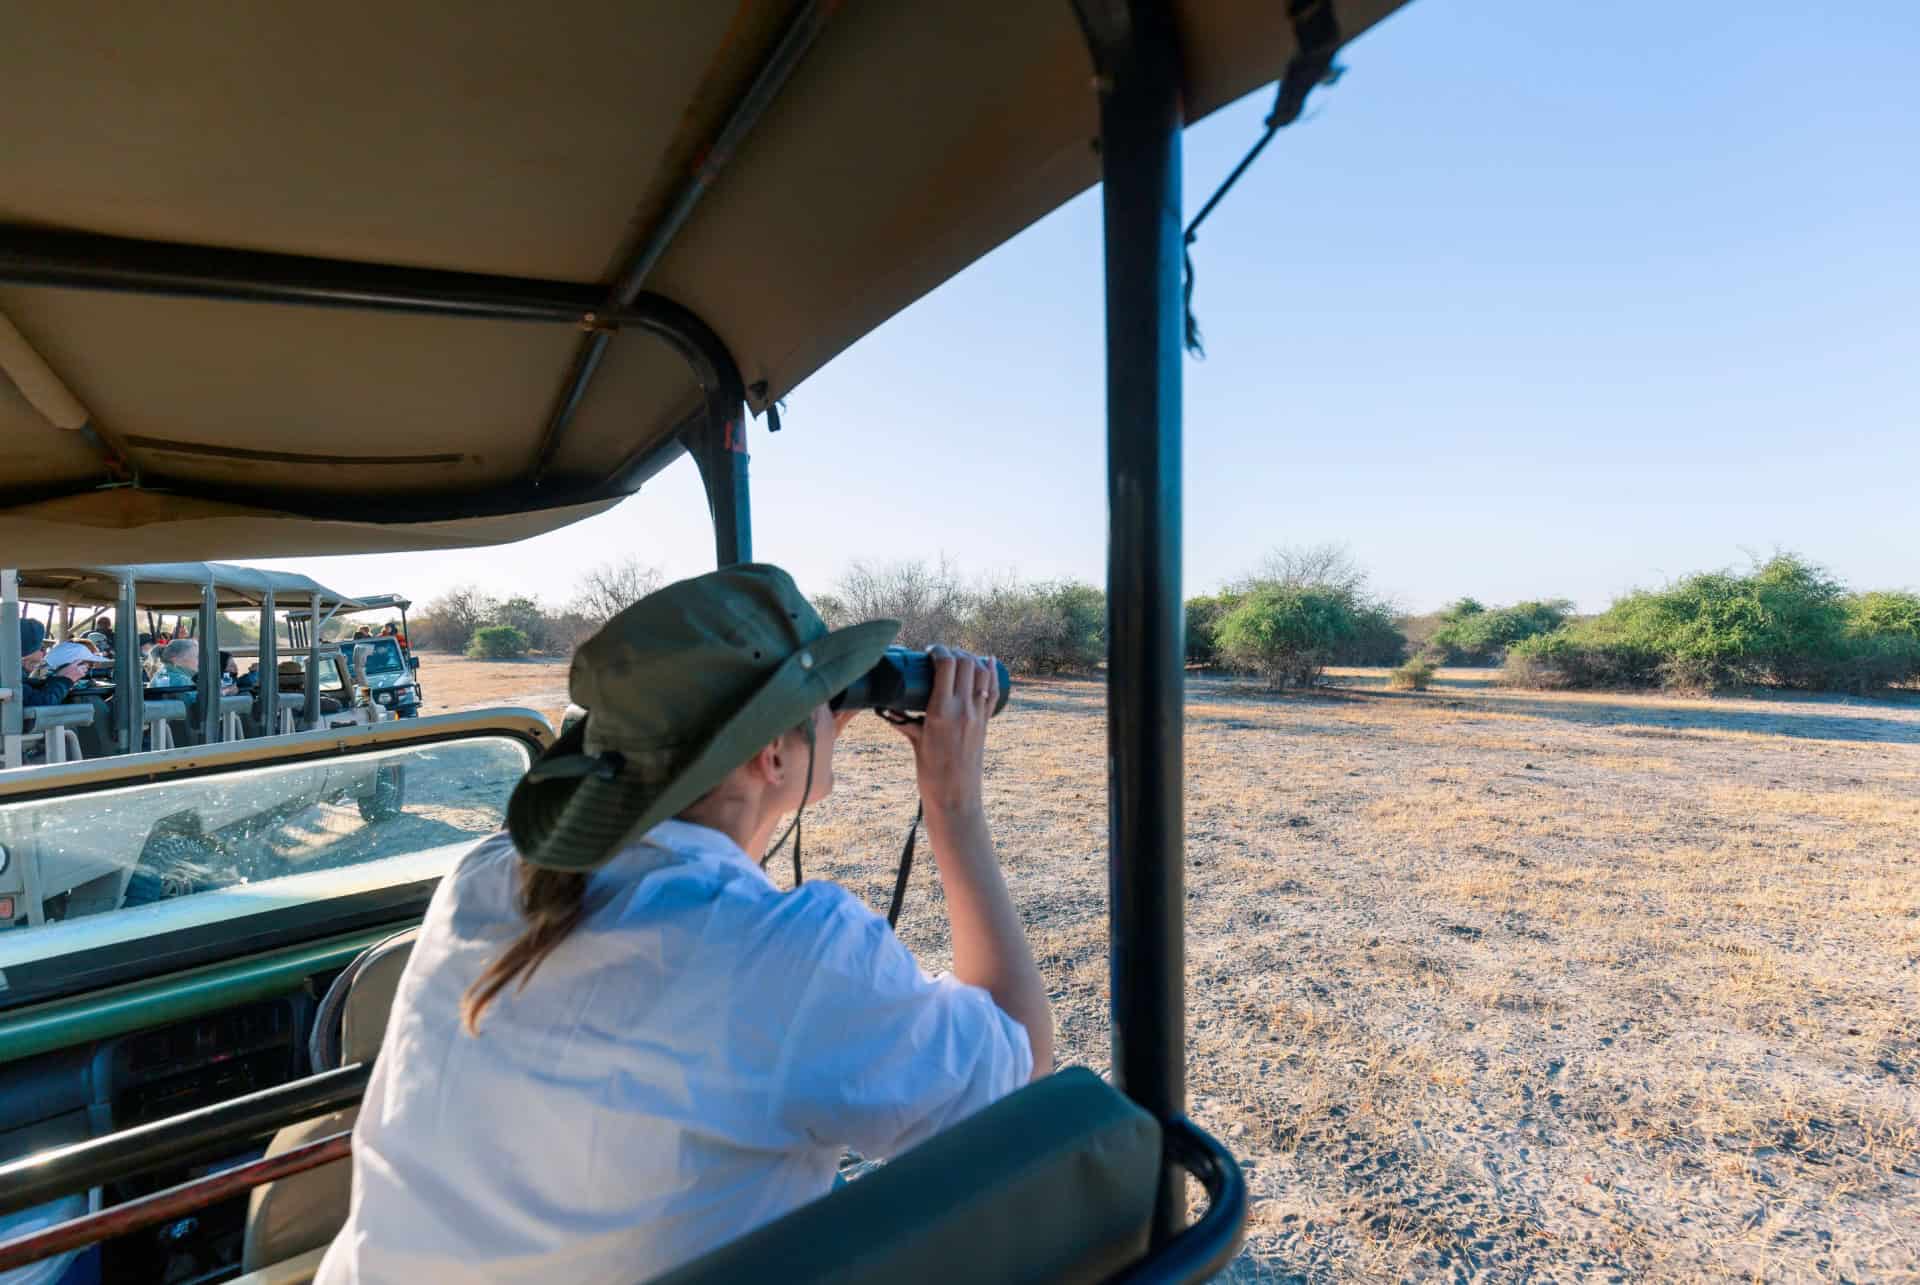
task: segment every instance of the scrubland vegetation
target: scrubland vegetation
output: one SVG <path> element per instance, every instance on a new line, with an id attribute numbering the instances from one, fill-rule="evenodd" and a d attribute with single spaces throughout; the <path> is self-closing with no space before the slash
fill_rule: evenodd
<path id="1" fill-rule="evenodd" d="M 1427 616 L 1410 616 L 1372 590 L 1365 570 L 1337 545 L 1278 550 L 1240 579 L 1185 603 L 1186 657 L 1192 667 L 1255 677 L 1274 690 L 1317 685 L 1329 666 L 1500 666 L 1509 684 L 1532 689 L 1654 689 L 1708 691 L 1737 687 L 1870 692 L 1920 683 L 1920 594 L 1906 590 L 1852 591 L 1827 570 L 1787 552 L 1748 568 L 1703 573 L 1623 596 L 1598 615 L 1580 616 L 1565 597 L 1490 606 L 1466 596 Z M 973 580 L 946 560 L 855 564 L 814 600 L 830 625 L 883 617 L 902 621 L 901 644 L 918 647 L 941 641 L 1001 657 L 1016 673 L 1031 676 L 1092 673 L 1105 661 L 1106 602 L 1102 589 L 1079 581 L 1025 581 L 1009 575 Z M 455 589 L 429 604 L 414 621 L 415 644 L 492 659 L 567 652 L 627 604 L 660 585 L 660 573 L 633 558 L 588 571 L 561 607 L 522 596 L 495 600 L 473 585 Z M 1418 667 L 1402 671 L 1407 689 L 1422 690 Z"/>
<path id="2" fill-rule="evenodd" d="M 1294 1284 L 1394 1280 L 1903 1281 L 1920 1271 L 1920 863 L 1920 696 L 1893 690 L 1870 702 L 1781 688 L 1833 684 L 1837 666 L 1902 650 L 1920 631 L 1920 604 L 1910 592 L 1855 592 L 1792 556 L 1632 594 L 1584 619 L 1551 599 L 1502 607 L 1461 600 L 1423 620 L 1394 617 L 1347 568 L 1295 555 L 1188 604 L 1190 674 L 1185 727 L 1187 1054 L 1190 1113 L 1240 1158 L 1252 1192 L 1247 1246 L 1230 1279 Z M 947 566 L 857 567 L 817 602 L 836 620 L 892 615 L 911 644 L 943 638 L 1070 675 L 1023 679 L 987 745 L 987 799 L 998 852 L 1053 998 L 1062 1061 L 1109 1069 L 1105 687 L 1096 675 L 1105 605 L 1086 585 L 970 584 Z M 834 794 L 807 821 L 807 877 L 832 879 L 883 909 L 914 800 L 912 758 L 894 730 L 862 718 L 841 739 Z M 558 717 L 567 666 L 435 658 L 422 673 L 435 707 L 522 702 Z M 1683 688 L 1739 684 L 1748 698 L 1712 701 L 1680 690 L 1538 690 L 1509 681 L 1523 663 L 1561 685 L 1567 648 L 1636 660 L 1608 685 Z M 900 934 L 931 971 L 949 958 L 935 857 L 913 875 Z M 1385 612 L 1399 669 L 1347 667 Z M 1912 664 L 1880 670 L 1884 684 L 1913 683 Z"/>
<path id="3" fill-rule="evenodd" d="M 1691 576 L 1658 590 L 1636 591 L 1618 600 L 1604 612 L 1518 642 L 1507 650 L 1508 680 L 1526 687 L 1664 687 L 1689 691 L 1748 686 L 1863 693 L 1920 679 L 1920 595 L 1902 591 L 1851 592 L 1827 571 L 1790 554 L 1780 554 L 1744 573 L 1722 571 Z"/>

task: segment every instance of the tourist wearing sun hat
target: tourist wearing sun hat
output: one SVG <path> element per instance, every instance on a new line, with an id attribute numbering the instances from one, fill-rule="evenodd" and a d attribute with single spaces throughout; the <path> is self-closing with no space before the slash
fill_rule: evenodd
<path id="1" fill-rule="evenodd" d="M 318 1271 L 319 1285 L 361 1280 L 630 1281 L 662 1273 L 828 1192 L 844 1148 L 883 1158 L 910 1147 L 1051 1069 L 1052 1023 L 1044 988 L 997 866 L 981 795 L 985 727 L 999 695 L 994 664 L 938 647 L 925 725 L 907 728 L 953 939 L 953 973 L 929 978 L 881 917 L 836 884 L 812 880 L 783 892 L 763 870 L 787 813 L 798 865 L 801 815 L 833 788 L 833 748 L 848 719 L 827 703 L 875 665 L 899 629 L 891 620 L 829 630 L 783 570 L 746 564 L 670 585 L 626 608 L 574 654 L 568 694 L 587 711 L 529 770 L 509 801 L 506 830 L 477 844 L 442 881 L 408 960 L 355 1131 L 352 1211 Z"/>
<path id="2" fill-rule="evenodd" d="M 24 617 L 19 620 L 22 665 L 23 706 L 28 707 L 54 706 L 66 702 L 73 686 L 89 672 L 85 658 L 72 656 L 70 651 L 62 652 L 62 648 L 71 649 L 75 644 L 63 643 L 56 645 L 54 658 L 47 656 L 45 645 L 45 626 L 39 621 Z M 49 671 L 43 678 L 33 678 L 33 672 L 44 664 Z M 51 663 L 57 657 L 62 663 Z"/>

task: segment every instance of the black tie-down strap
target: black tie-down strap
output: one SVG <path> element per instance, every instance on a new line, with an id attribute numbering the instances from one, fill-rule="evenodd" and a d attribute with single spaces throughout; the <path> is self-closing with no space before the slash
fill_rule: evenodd
<path id="1" fill-rule="evenodd" d="M 887 917 L 889 927 L 895 927 L 902 908 L 911 870 L 918 830 L 924 815 L 924 802 L 919 802 L 903 848 Z"/>
<path id="2" fill-rule="evenodd" d="M 890 928 L 895 927 L 902 908 L 911 870 L 918 830 L 924 815 L 924 800 L 917 800 L 916 811 L 903 847 L 887 918 Z M 880 717 L 896 725 L 924 725 L 925 718 L 894 710 L 879 710 Z"/>
<path id="3" fill-rule="evenodd" d="M 1333 62 L 1342 41 L 1332 0 L 1289 0 L 1286 11 L 1294 32 L 1296 49 L 1278 84 L 1274 106 L 1265 122 L 1265 131 L 1194 217 L 1184 233 L 1184 281 L 1185 343 L 1189 353 L 1204 358 L 1204 348 L 1193 306 L 1195 273 L 1191 251 L 1201 225 L 1278 132 L 1299 118 L 1311 89 L 1323 84 L 1332 85 L 1343 70 Z"/>

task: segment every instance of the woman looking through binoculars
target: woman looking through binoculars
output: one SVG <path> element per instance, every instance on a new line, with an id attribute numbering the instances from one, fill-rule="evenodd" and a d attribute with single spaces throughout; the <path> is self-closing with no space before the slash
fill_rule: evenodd
<path id="1" fill-rule="evenodd" d="M 996 663 L 935 647 L 924 723 L 905 726 L 952 928 L 953 973 L 929 978 L 881 918 L 837 885 L 810 881 L 782 894 L 762 870 L 780 820 L 791 813 L 797 867 L 803 810 L 831 792 L 837 735 L 856 712 L 829 705 L 880 661 L 899 625 L 879 620 L 831 632 L 780 569 L 747 564 L 671 585 L 627 608 L 577 651 L 569 695 L 590 712 L 532 766 L 508 805 L 508 830 L 480 842 L 441 883 L 408 963 L 356 1129 L 352 1211 L 317 1280 L 630 1280 L 670 1269 L 828 1192 L 843 1148 L 883 1157 L 908 1148 L 1051 1070 L 1053 1029 L 1047 996 L 995 860 L 981 793 L 985 734 L 1001 695 Z"/>

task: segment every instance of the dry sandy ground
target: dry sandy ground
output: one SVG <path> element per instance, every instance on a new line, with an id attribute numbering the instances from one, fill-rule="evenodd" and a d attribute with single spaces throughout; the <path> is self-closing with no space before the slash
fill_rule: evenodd
<path id="1" fill-rule="evenodd" d="M 499 662 L 470 660 L 451 654 L 422 651 L 419 675 L 424 693 L 424 714 L 434 714 L 501 705 L 529 707 L 543 714 L 557 727 L 567 702 L 568 660 L 539 658 Z"/>
<path id="2" fill-rule="evenodd" d="M 1378 673 L 1343 673 L 1338 690 L 1277 698 L 1215 679 L 1190 682 L 1187 738 L 1189 1073 L 1192 1114 L 1242 1156 L 1254 1194 L 1247 1251 L 1233 1269 L 1240 1280 L 1920 1280 L 1920 703 L 1828 699 L 1690 700 L 1501 692 L 1471 671 L 1448 671 L 1430 693 L 1388 693 Z M 999 850 L 1054 993 L 1063 1060 L 1108 1067 L 1103 687 L 1089 681 L 1022 685 L 989 746 L 989 800 Z M 838 791 L 806 827 L 808 873 L 839 880 L 883 910 L 913 799 L 906 747 L 878 721 L 856 724 L 840 753 Z M 459 663 L 429 656 L 423 674 L 436 700 L 468 705 L 509 696 L 558 715 L 564 667 L 474 665 L 473 700 Z M 901 935 L 936 970 L 949 949 L 931 865 L 915 874 Z"/>

